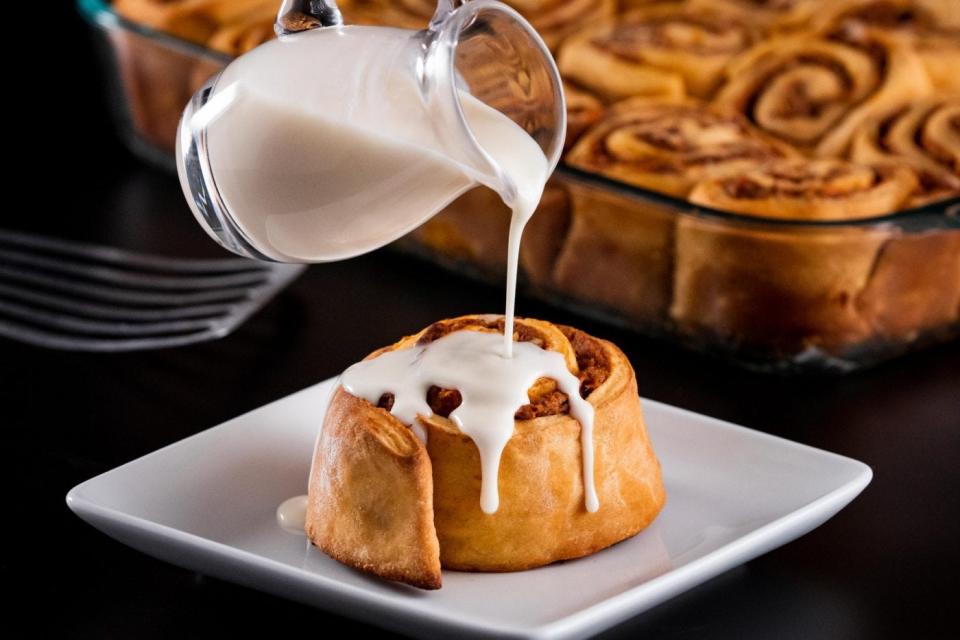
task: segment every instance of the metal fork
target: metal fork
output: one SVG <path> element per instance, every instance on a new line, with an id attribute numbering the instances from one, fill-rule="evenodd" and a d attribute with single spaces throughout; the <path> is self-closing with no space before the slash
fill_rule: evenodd
<path id="1" fill-rule="evenodd" d="M 204 260 L 161 257 L 0 229 L 0 336 L 44 347 L 71 350 L 113 352 L 178 346 L 222 337 L 230 333 L 303 271 L 304 265 L 265 263 L 236 258 Z"/>

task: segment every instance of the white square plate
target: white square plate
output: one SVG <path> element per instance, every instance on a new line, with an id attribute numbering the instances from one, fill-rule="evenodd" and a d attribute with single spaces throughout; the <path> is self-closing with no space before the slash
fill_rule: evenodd
<path id="1" fill-rule="evenodd" d="M 663 468 L 668 501 L 655 523 L 636 537 L 588 557 L 530 571 L 504 574 L 476 574 L 444 571 L 442 590 L 427 592 L 365 576 L 335 562 L 307 544 L 305 538 L 284 532 L 275 521 L 275 509 L 285 498 L 304 493 L 315 439 L 334 381 L 329 380 L 169 446 L 82 483 L 69 492 L 66 502 L 79 516 L 112 537 L 143 552 L 178 565 L 414 635 L 494 635 L 539 639 L 580 637 L 603 630 L 735 566 L 809 532 L 835 514 L 863 490 L 873 476 L 869 467 L 857 461 L 649 400 L 642 401 L 648 428 Z"/>

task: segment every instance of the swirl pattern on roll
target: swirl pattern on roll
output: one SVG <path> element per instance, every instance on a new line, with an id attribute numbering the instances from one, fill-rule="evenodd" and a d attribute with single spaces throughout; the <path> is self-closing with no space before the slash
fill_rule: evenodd
<path id="1" fill-rule="evenodd" d="M 875 119 L 856 133 L 851 148 L 851 159 L 861 162 L 898 162 L 913 169 L 918 176 L 918 187 L 909 204 L 919 205 L 960 196 L 960 96 L 923 99 L 906 105 L 886 117 Z"/>
<path id="2" fill-rule="evenodd" d="M 891 32 L 909 40 L 923 62 L 935 86 L 949 90 L 960 91 L 960 74 L 956 71 L 960 63 L 960 3 L 955 0 L 837 0 L 830 2 L 819 0 L 803 0 L 779 22 L 780 28 L 807 29 L 841 38 L 851 38 L 855 40 L 864 28 Z"/>
<path id="3" fill-rule="evenodd" d="M 807 0 L 686 0 L 687 6 L 694 10 L 709 10 L 721 12 L 769 29 L 776 28 L 779 23 L 787 19 L 795 8 L 804 4 Z"/>
<path id="4" fill-rule="evenodd" d="M 799 34 L 773 38 L 757 45 L 734 60 L 727 69 L 727 81 L 718 92 L 714 103 L 740 111 L 758 128 L 811 154 L 824 157 L 842 155 L 856 130 L 867 120 L 894 107 L 907 98 L 930 94 L 930 81 L 918 56 L 903 39 L 878 31 L 864 36 L 859 43 L 844 42 L 813 34 Z"/>
<path id="5" fill-rule="evenodd" d="M 710 207 L 760 217 L 800 220 L 850 220 L 882 215 L 898 209 L 916 188 L 916 178 L 908 168 L 894 165 L 865 165 L 834 159 L 791 159 L 772 162 L 722 177 L 702 181 L 690 194 L 690 202 Z"/>
<path id="6" fill-rule="evenodd" d="M 495 514 L 482 513 L 478 504 L 481 468 L 477 444 L 448 417 L 465 399 L 457 389 L 428 388 L 425 399 L 432 413 L 415 419 L 427 436 L 422 442 L 410 427 L 390 412 L 396 398 L 388 392 L 375 404 L 339 388 L 333 394 L 314 452 L 305 529 L 310 541 L 331 557 L 357 569 L 431 590 L 441 587 L 441 568 L 465 571 L 517 571 L 588 555 L 633 535 L 649 525 L 665 502 L 660 466 L 647 436 L 634 372 L 627 358 L 615 345 L 574 328 L 526 318 L 516 318 L 514 338 L 563 355 L 569 371 L 580 379 L 580 396 L 594 407 L 592 442 L 600 510 L 594 514 L 583 508 L 581 424 L 569 413 L 569 398 L 551 378 L 541 378 L 527 391 L 530 403 L 516 410 L 513 433 L 504 448 L 498 474 L 499 508 Z M 464 316 L 440 321 L 368 356 L 427 344 L 451 333 L 467 331 L 502 333 L 502 316 Z"/>
<path id="7" fill-rule="evenodd" d="M 554 48 L 569 34 L 594 21 L 614 15 L 616 8 L 616 0 L 502 0 L 523 15 L 540 34 L 549 48 Z M 379 24 L 416 29 L 425 28 L 436 9 L 436 0 L 346 0 L 339 3 L 347 21 L 365 24 Z"/>
<path id="8" fill-rule="evenodd" d="M 257 19 L 268 12 L 271 25 L 276 14 L 278 3 L 273 0 L 192 0 L 188 2 L 164 0 L 114 0 L 113 5 L 114 10 L 123 17 L 196 43 L 210 46 L 210 39 L 222 29 Z M 237 50 L 224 53 L 237 54 L 245 51 Z"/>
<path id="9" fill-rule="evenodd" d="M 206 45 L 212 49 L 230 55 L 239 55 L 245 53 L 275 37 L 274 25 L 276 18 L 276 8 L 271 2 L 258 7 L 242 18 L 219 27 L 210 37 Z"/>
<path id="10" fill-rule="evenodd" d="M 567 155 L 566 160 L 569 165 L 588 171 L 592 171 L 637 186 L 654 189 L 676 196 L 685 196 L 696 183 L 702 179 L 748 168 L 764 162 L 793 155 L 790 149 L 758 133 L 738 114 L 724 113 L 694 101 L 668 102 L 636 98 L 613 105 L 603 120 L 587 132 Z"/>
<path id="11" fill-rule="evenodd" d="M 747 48 L 756 39 L 756 33 L 746 20 L 708 9 L 694 10 L 680 4 L 654 4 L 582 31 L 565 42 L 560 51 L 557 63 L 565 77 L 608 100 L 615 100 L 633 96 L 656 96 L 679 97 L 686 95 L 707 97 L 718 84 L 723 69 L 732 57 Z"/>
<path id="12" fill-rule="evenodd" d="M 605 110 L 601 101 L 588 92 L 584 91 L 565 83 L 564 89 L 567 111 L 567 133 L 565 143 L 565 148 L 570 148 L 585 130 L 600 120 Z"/>

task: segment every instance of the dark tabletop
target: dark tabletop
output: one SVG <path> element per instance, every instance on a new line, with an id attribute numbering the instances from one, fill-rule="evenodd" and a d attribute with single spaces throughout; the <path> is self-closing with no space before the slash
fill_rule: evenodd
<path id="1" fill-rule="evenodd" d="M 154 352 L 102 355 L 48 351 L 0 339 L 0 388 L 7 515 L 2 571 L 5 585 L 15 594 L 5 623 L 33 635 L 56 631 L 67 637 L 167 637 L 239 635 L 251 630 L 319 638 L 372 630 L 363 624 L 167 565 L 114 542 L 74 516 L 63 502 L 67 490 L 85 479 L 335 374 L 371 350 L 443 317 L 502 309 L 502 288 L 472 282 L 387 250 L 347 262 L 311 267 L 296 283 L 231 336 L 213 343 Z M 960 343 L 936 347 L 859 374 L 843 377 L 771 377 L 748 372 L 520 297 L 519 313 L 576 325 L 617 342 L 630 357 L 645 396 L 860 459 L 872 467 L 876 477 L 864 493 L 832 520 L 804 537 L 690 591 L 607 633 L 603 637 L 708 638 L 799 638 L 956 637 L 960 526 Z M 50 24 L 58 62 L 47 68 L 8 58 L 8 91 L 17 94 L 20 123 L 6 130 L 8 200 L 1 227 L 36 230 L 168 253 L 219 255 L 189 214 L 174 176 L 148 167 L 129 154 L 113 133 L 91 42 L 67 1 L 61 17 Z M 47 100 L 48 108 L 34 110 L 35 100 Z"/>

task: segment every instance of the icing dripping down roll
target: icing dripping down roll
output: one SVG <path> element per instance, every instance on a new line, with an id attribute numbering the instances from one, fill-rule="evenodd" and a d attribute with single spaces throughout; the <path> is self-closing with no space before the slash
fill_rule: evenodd
<path id="1" fill-rule="evenodd" d="M 439 588 L 442 568 L 469 571 L 516 571 L 588 555 L 633 535 L 649 525 L 666 501 L 660 468 L 645 431 L 633 368 L 618 347 L 573 328 L 519 317 L 513 330 L 516 363 L 505 362 L 501 349 L 504 317 L 479 315 L 443 320 L 370 355 L 364 362 L 368 364 L 396 357 L 409 377 L 354 384 L 353 373 L 369 377 L 360 367 L 344 377 L 331 399 L 316 446 L 309 484 L 305 527 L 309 540 L 332 558 L 361 570 L 424 588 Z M 493 484 L 498 495 L 497 509 L 490 514 L 480 507 L 481 492 Z M 447 357 L 451 378 L 424 375 Z M 511 367 L 523 368 L 528 357 L 541 365 L 518 376 Z M 479 421 L 476 407 L 496 408 Z M 483 448 L 488 447 L 499 457 L 494 467 Z M 517 378 L 514 389 L 496 376 Z M 466 362 L 464 346 L 479 350 Z M 592 430 L 583 417 L 592 413 Z M 406 424 L 399 416 L 414 417 Z"/>
<path id="2" fill-rule="evenodd" d="M 375 404 L 387 395 L 390 413 L 413 427 L 421 441 L 427 441 L 426 431 L 417 422 L 418 417 L 433 415 L 435 406 L 477 445 L 481 464 L 481 508 L 486 514 L 495 513 L 499 507 L 498 478 L 502 451 L 513 435 L 515 415 L 529 413 L 525 408 L 529 403 L 528 390 L 543 379 L 566 398 L 569 414 L 580 423 L 585 503 L 587 511 L 597 512 L 599 505 L 594 484 L 592 431 L 594 414 L 593 407 L 580 396 L 580 382 L 575 369 L 560 352 L 546 350 L 528 340 L 517 344 L 512 357 L 504 357 L 501 338 L 495 332 L 455 331 L 433 341 L 421 342 L 411 347 L 386 352 L 352 366 L 344 372 L 340 382 L 349 393 Z M 443 399 L 438 407 L 436 399 Z M 435 401 L 431 407 L 431 395 Z"/>

